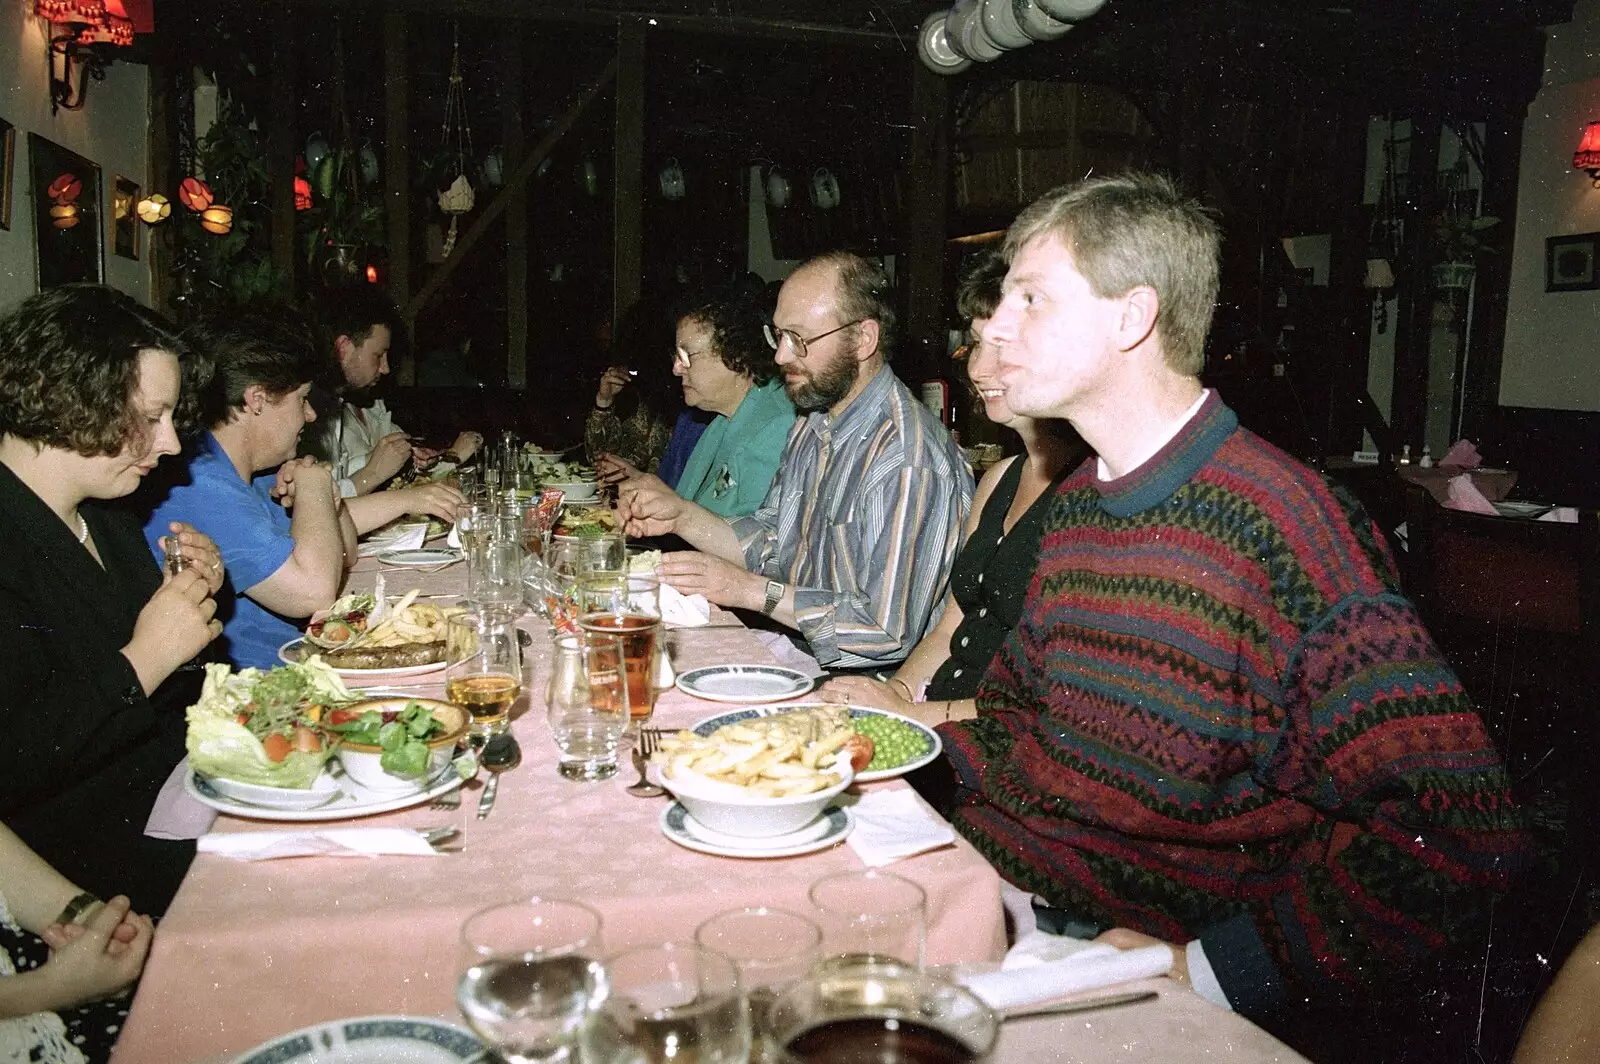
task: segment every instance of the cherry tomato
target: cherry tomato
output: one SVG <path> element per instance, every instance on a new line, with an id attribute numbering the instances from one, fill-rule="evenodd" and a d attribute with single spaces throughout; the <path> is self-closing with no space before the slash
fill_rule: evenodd
<path id="1" fill-rule="evenodd" d="M 363 715 L 359 712 L 347 709 L 332 709 L 329 714 L 328 720 L 330 725 L 340 725 L 350 723 L 359 719 Z"/>
<path id="2" fill-rule="evenodd" d="M 301 726 L 295 728 L 294 739 L 294 749 L 302 752 L 313 753 L 319 752 L 322 748 L 322 743 L 320 738 L 314 730 Z"/>
<path id="3" fill-rule="evenodd" d="M 857 773 L 863 771 L 872 760 L 875 750 L 875 742 L 869 737 L 856 732 L 846 741 L 844 749 L 848 752 L 852 766 Z"/>
<path id="4" fill-rule="evenodd" d="M 262 745 L 267 758 L 274 763 L 282 762 L 291 751 L 292 747 L 289 737 L 275 733 L 262 738 Z"/>

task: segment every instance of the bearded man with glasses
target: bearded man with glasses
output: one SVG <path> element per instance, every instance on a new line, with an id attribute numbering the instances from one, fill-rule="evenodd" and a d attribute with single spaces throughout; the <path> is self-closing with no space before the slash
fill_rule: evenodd
<path id="1" fill-rule="evenodd" d="M 661 577 L 684 594 L 700 593 L 719 605 L 757 611 L 798 632 L 819 664 L 832 671 L 861 671 L 890 666 L 902 660 L 935 622 L 973 492 L 973 481 L 959 450 L 942 426 L 888 367 L 895 317 L 882 269 L 850 252 L 833 252 L 806 262 L 784 282 L 768 334 L 789 398 L 802 415 L 791 432 L 772 486 L 755 514 L 729 521 L 652 484 L 623 489 L 620 510 L 630 536 L 676 534 L 698 549 L 665 556 Z"/>

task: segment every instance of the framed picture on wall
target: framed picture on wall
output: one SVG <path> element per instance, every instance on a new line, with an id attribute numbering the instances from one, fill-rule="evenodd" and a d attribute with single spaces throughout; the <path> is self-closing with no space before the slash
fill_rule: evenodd
<path id="1" fill-rule="evenodd" d="M 13 174 L 15 155 L 15 127 L 7 121 L 0 119 L 0 230 L 10 230 L 12 205 Z"/>
<path id="2" fill-rule="evenodd" d="M 139 234 L 136 206 L 141 197 L 141 189 L 138 184 L 128 179 L 118 176 L 113 178 L 113 188 L 111 201 L 112 211 L 113 254 L 135 260 L 139 259 Z"/>
<path id="3" fill-rule="evenodd" d="M 102 183 L 99 165 L 39 135 L 30 132 L 28 141 L 30 161 L 29 169 L 34 218 L 37 279 L 40 290 L 78 281 L 103 282 Z"/>
<path id="4" fill-rule="evenodd" d="M 1550 237 L 1546 239 L 1546 292 L 1580 291 L 1600 289 L 1600 232 Z"/>

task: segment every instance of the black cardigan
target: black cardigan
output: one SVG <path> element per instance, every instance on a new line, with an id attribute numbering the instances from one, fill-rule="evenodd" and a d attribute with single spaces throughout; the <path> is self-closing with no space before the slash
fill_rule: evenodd
<path id="1" fill-rule="evenodd" d="M 120 649 L 130 640 L 138 614 L 161 583 L 161 574 L 132 515 L 108 504 L 88 503 L 80 507 L 104 564 L 103 569 L 45 504 L 4 465 L 0 467 L 0 636 L 5 642 L 0 658 L 0 818 L 65 876 L 100 897 L 128 893 L 137 911 L 160 915 L 175 892 L 194 854 L 194 843 L 145 838 L 143 828 L 157 793 L 183 753 L 184 708 L 198 691 L 198 675 L 180 670 L 148 698 Z"/>

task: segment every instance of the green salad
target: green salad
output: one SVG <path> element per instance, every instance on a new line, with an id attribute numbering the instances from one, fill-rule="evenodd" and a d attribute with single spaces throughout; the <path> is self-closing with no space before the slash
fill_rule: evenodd
<path id="1" fill-rule="evenodd" d="M 412 700 L 400 711 L 367 710 L 358 715 L 349 710 L 337 711 L 330 715 L 327 730 L 342 742 L 376 746 L 381 749 L 380 765 L 386 771 L 401 776 L 420 776 L 426 771 L 429 761 L 428 741 L 443 734 L 447 730 L 428 707 Z"/>
<path id="2" fill-rule="evenodd" d="M 316 657 L 308 661 L 271 669 L 246 668 L 235 672 L 226 664 L 208 664 L 199 701 L 186 710 L 186 749 L 191 767 L 202 774 L 254 784 L 301 789 L 311 788 L 333 750 L 324 739 L 324 717 L 331 709 L 357 700 L 333 669 Z"/>

